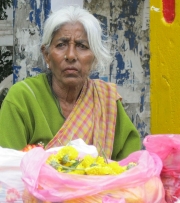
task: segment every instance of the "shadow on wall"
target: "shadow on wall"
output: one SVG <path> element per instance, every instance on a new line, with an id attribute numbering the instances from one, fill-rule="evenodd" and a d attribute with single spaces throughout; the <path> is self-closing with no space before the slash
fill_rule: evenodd
<path id="1" fill-rule="evenodd" d="M 12 55 L 13 47 L 0 47 L 0 107 L 8 91 L 8 86 L 10 86 L 12 79 Z M 8 79 L 8 85 L 6 84 L 7 82 Z"/>
<path id="2" fill-rule="evenodd" d="M 6 88 L 2 89 L 2 91 L 0 93 L 0 109 L 2 104 L 2 103 L 5 97 L 6 96 L 9 89 L 7 88 Z"/>
<path id="3" fill-rule="evenodd" d="M 12 59 L 13 47 L 11 46 L 1 46 L 0 49 L 0 109 L 2 104 L 2 103 L 9 89 L 8 87 L 11 86 L 12 80 L 11 81 L 12 73 Z M 7 20 L 9 15 L 10 14 L 13 12 L 10 10 L 10 13 L 9 12 L 8 14 L 9 10 L 7 9 L 12 8 L 13 2 L 13 0 L 0 0 L 0 20 Z M 8 85 L 6 84 L 7 82 L 8 80 Z M 11 17 L 12 19 L 12 14 Z"/>
<path id="4" fill-rule="evenodd" d="M 13 1 L 11 0 L 0 0 L 0 20 L 5 20 L 9 17 L 8 16 L 6 9 L 8 8 L 11 8 L 13 4 Z"/>

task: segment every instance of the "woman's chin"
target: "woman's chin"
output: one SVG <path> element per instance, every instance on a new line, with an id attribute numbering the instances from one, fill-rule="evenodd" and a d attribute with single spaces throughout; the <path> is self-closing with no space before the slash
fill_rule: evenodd
<path id="1" fill-rule="evenodd" d="M 74 86 L 72 87 L 78 86 L 84 84 L 85 80 L 86 79 L 83 80 L 82 78 L 78 78 L 68 77 L 68 79 L 67 77 L 65 81 L 64 79 L 64 85 L 69 86 Z"/>

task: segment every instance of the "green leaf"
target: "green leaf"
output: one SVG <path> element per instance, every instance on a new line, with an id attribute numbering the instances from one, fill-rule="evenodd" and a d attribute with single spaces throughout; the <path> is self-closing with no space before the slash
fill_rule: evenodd
<path id="1" fill-rule="evenodd" d="M 76 160 L 75 163 L 74 163 L 69 167 L 73 169 L 74 169 L 78 168 L 76 167 L 83 161 Z"/>
<path id="2" fill-rule="evenodd" d="M 70 160 L 69 159 L 69 155 L 67 154 L 65 155 L 64 156 L 61 161 L 61 164 L 65 164 L 69 162 Z"/>
<path id="3" fill-rule="evenodd" d="M 57 170 L 60 165 L 59 163 L 53 160 L 48 164 L 50 165 L 55 169 Z"/>
<path id="4" fill-rule="evenodd" d="M 102 154 L 102 155 L 106 163 L 108 163 L 108 160 L 106 155 L 102 147 L 99 142 L 97 143 L 99 144 Z"/>
<path id="5" fill-rule="evenodd" d="M 94 163 L 89 166 L 91 167 L 98 166 L 98 164 Z"/>

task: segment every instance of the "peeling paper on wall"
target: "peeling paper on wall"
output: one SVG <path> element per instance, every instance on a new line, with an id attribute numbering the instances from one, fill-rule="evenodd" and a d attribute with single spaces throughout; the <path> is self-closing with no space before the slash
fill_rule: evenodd
<path id="1" fill-rule="evenodd" d="M 146 30 L 149 29 L 149 0 L 145 0 L 144 3 L 143 13 L 143 17 L 142 30 Z"/>
<path id="2" fill-rule="evenodd" d="M 151 10 L 156 12 L 160 12 L 160 8 L 157 8 L 153 6 L 151 6 L 150 10 L 151 8 Z"/>
<path id="3" fill-rule="evenodd" d="M 38 8 L 40 8 L 40 0 L 36 0 L 37 9 Z"/>
<path id="4" fill-rule="evenodd" d="M 77 5 L 81 7 L 83 7 L 83 0 L 60 0 L 62 1 L 56 0 L 52 0 L 51 3 L 51 8 L 52 12 L 54 12 L 58 10 L 62 7 L 72 5 Z"/>

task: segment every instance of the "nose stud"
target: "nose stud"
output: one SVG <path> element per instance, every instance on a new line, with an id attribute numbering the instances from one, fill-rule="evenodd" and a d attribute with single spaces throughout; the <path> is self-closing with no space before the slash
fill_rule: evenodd
<path id="1" fill-rule="evenodd" d="M 77 59 L 77 57 L 73 58 L 72 59 L 67 57 L 67 54 L 66 56 L 65 54 L 64 59 L 71 62 L 74 61 L 78 60 Z"/>

